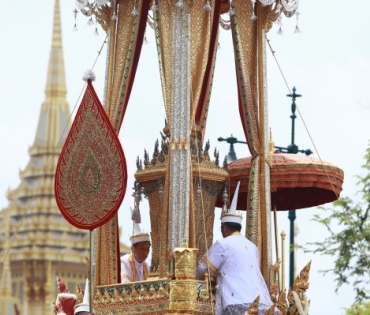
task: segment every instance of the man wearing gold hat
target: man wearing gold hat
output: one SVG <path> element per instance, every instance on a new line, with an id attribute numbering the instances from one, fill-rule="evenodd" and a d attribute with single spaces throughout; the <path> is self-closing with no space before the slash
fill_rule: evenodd
<path id="1" fill-rule="evenodd" d="M 239 315 L 244 314 L 255 299 L 260 295 L 259 314 L 263 314 L 272 304 L 267 287 L 259 268 L 259 253 L 257 247 L 245 237 L 240 234 L 242 218 L 242 215 L 236 213 L 236 207 L 239 188 L 240 183 L 238 183 L 229 212 L 223 213 L 221 217 L 221 230 L 223 239 L 217 241 L 213 245 L 202 258 L 199 262 L 197 274 L 197 279 L 203 279 L 206 271 L 213 277 L 217 279 L 216 306 L 216 315 Z"/>
<path id="2" fill-rule="evenodd" d="M 148 233 L 142 233 L 139 224 L 134 221 L 134 235 L 130 238 L 132 246 L 131 247 L 131 254 L 127 254 L 121 257 L 121 279 L 122 283 L 132 282 L 139 281 L 143 281 L 147 279 L 149 272 L 150 264 L 147 260 L 149 253 L 151 244 L 150 241 L 150 237 Z"/>

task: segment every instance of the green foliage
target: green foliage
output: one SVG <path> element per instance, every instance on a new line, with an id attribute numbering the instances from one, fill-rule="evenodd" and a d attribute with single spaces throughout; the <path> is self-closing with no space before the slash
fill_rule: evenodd
<path id="1" fill-rule="evenodd" d="M 370 302 L 364 302 L 363 304 L 359 305 L 352 305 L 350 308 L 346 309 L 346 315 L 358 315 L 356 314 L 365 315 L 370 315 Z"/>
<path id="2" fill-rule="evenodd" d="M 355 203 L 351 198 L 347 197 L 341 198 L 334 202 L 332 208 L 320 207 L 325 214 L 315 215 L 313 220 L 326 227 L 330 236 L 319 242 L 309 243 L 305 249 L 306 252 L 318 253 L 335 257 L 334 265 L 331 269 L 322 270 L 323 274 L 330 273 L 335 275 L 336 291 L 344 284 L 352 284 L 356 293 L 355 303 L 358 304 L 370 299 L 370 278 L 369 274 L 370 268 L 370 176 L 370 145 L 366 152 L 365 159 L 365 163 L 362 167 L 366 170 L 366 175 L 362 177 L 358 176 L 358 182 L 360 201 Z M 370 306 L 366 304 L 369 313 L 359 313 L 362 314 L 370 314 Z"/>

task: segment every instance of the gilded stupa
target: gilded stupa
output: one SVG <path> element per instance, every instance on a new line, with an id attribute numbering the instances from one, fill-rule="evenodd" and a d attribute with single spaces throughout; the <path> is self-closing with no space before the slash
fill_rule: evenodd
<path id="1" fill-rule="evenodd" d="M 83 285 L 87 275 L 85 257 L 89 257 L 89 231 L 75 229 L 64 219 L 57 206 L 54 196 L 54 174 L 59 156 L 70 127 L 70 111 L 66 96 L 67 90 L 66 85 L 61 35 L 61 26 L 59 0 L 55 0 L 52 42 L 45 92 L 45 99 L 42 105 L 34 143 L 29 149 L 30 160 L 24 170 L 20 171 L 20 177 L 21 181 L 17 188 L 7 191 L 7 197 L 10 205 L 0 211 L 0 265 L 2 262 L 0 286 L 0 314 L 45 315 L 53 314 L 52 305 L 57 294 L 57 276 L 61 278 L 72 293 L 76 290 L 76 284 Z"/>

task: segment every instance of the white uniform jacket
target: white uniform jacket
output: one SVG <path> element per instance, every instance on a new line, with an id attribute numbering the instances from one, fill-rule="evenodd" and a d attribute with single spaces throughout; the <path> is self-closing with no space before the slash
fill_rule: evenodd
<path id="1" fill-rule="evenodd" d="M 259 255 L 257 247 L 245 237 L 236 232 L 231 235 L 216 242 L 202 258 L 199 264 L 197 274 L 197 279 L 203 279 L 205 271 L 209 270 L 209 272 L 212 276 L 217 277 L 216 310 L 216 314 L 243 314 L 257 297 L 260 296 L 260 309 L 267 310 L 272 304 L 267 287 L 259 268 Z"/>
<path id="2" fill-rule="evenodd" d="M 147 279 L 149 272 L 150 264 L 147 260 L 143 262 L 139 262 L 134 258 L 132 254 L 127 254 L 121 257 L 121 281 L 122 283 L 139 281 L 143 281 Z"/>

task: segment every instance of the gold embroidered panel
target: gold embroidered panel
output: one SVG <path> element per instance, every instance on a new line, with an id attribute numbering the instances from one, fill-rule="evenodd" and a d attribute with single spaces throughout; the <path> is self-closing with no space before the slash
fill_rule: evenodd
<path id="1" fill-rule="evenodd" d="M 260 248 L 259 238 L 260 234 L 260 222 L 259 211 L 260 201 L 259 178 L 259 165 L 258 156 L 260 153 L 260 145 L 258 119 L 258 85 L 257 74 L 258 66 L 257 43 L 257 25 L 256 20 L 251 19 L 253 12 L 253 6 L 251 2 L 240 0 L 235 0 L 232 4 L 232 8 L 236 14 L 231 18 L 231 25 L 233 38 L 237 77 L 239 98 L 239 107 L 241 114 L 242 123 L 250 152 L 254 158 L 250 172 L 250 176 L 248 191 L 250 197 L 247 202 L 247 223 L 246 236 Z"/>
<path id="2" fill-rule="evenodd" d="M 168 310 L 170 287 L 169 283 L 167 279 L 159 279 L 161 280 L 136 282 L 106 286 L 95 287 L 93 304 L 97 315 L 114 314 L 165 314 L 162 312 Z"/>
<path id="3" fill-rule="evenodd" d="M 190 77 L 191 88 L 192 118 L 194 118 L 195 111 L 197 107 L 206 68 L 209 56 L 209 45 L 212 22 L 214 11 L 208 11 L 204 10 L 204 3 L 200 1 L 189 0 L 187 10 L 190 15 L 190 32 L 191 36 L 190 40 L 191 50 L 190 63 L 191 79 Z M 154 15 L 156 29 L 156 35 L 161 81 L 167 119 L 171 119 L 172 85 L 173 51 L 173 36 L 174 28 L 173 19 L 176 8 L 175 6 L 176 2 L 172 0 L 162 0 L 157 2 L 158 10 Z M 210 0 L 211 8 L 214 8 L 214 0 Z"/>
<path id="4" fill-rule="evenodd" d="M 147 17 L 148 7 L 148 1 L 138 0 L 124 0 L 118 1 L 117 11 L 117 19 L 116 28 L 114 28 L 114 20 L 111 20 L 109 58 L 109 68 L 107 85 L 107 111 L 109 116 L 116 131 L 118 132 L 124 116 L 132 85 L 141 48 L 144 31 Z M 139 13 L 137 16 L 130 13 L 135 6 Z"/>
<path id="5" fill-rule="evenodd" d="M 160 314 L 173 314 L 177 311 L 182 314 L 184 309 L 182 304 L 175 304 L 178 302 L 191 300 L 192 304 L 192 314 L 212 314 L 214 306 L 210 298 L 206 298 L 201 295 L 202 289 L 206 287 L 205 281 L 169 281 L 166 279 L 157 279 L 155 280 L 95 287 L 94 290 L 94 298 L 93 305 L 96 315 L 141 314 L 159 315 Z M 199 283 L 201 289 L 198 290 Z M 172 308 L 169 306 L 172 302 Z M 177 306 L 181 307 L 178 310 Z"/>

